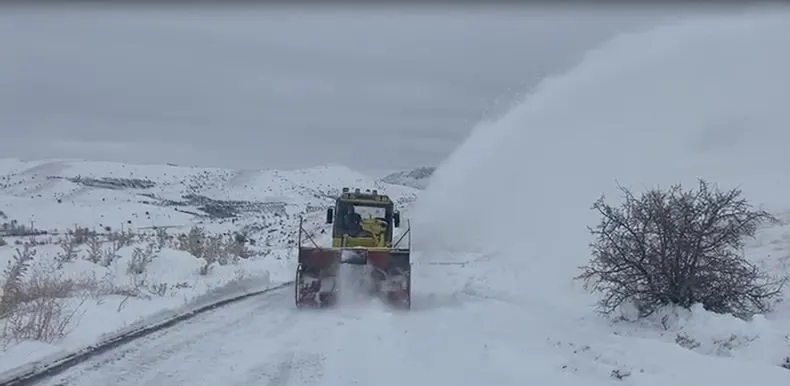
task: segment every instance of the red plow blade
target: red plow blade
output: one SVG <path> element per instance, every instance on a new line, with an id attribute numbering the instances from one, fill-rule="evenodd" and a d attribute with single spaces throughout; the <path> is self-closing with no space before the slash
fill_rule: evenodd
<path id="1" fill-rule="evenodd" d="M 372 297 L 378 297 L 386 303 L 396 308 L 409 309 L 411 301 L 410 275 L 411 271 L 410 254 L 408 249 L 323 248 L 317 247 L 300 247 L 295 284 L 295 301 L 298 308 L 322 308 L 336 304 L 346 291 L 360 291 Z M 341 269 L 349 269 L 351 282 L 362 283 L 361 287 L 354 288 L 346 282 L 340 282 L 339 275 Z"/>

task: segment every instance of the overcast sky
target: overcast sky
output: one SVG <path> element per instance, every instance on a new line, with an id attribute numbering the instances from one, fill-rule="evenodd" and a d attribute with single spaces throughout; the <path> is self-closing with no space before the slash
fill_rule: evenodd
<path id="1" fill-rule="evenodd" d="M 500 113 L 544 76 L 565 71 L 579 60 L 584 51 L 621 32 L 647 29 L 668 15 L 645 8 L 581 10 L 568 7 L 545 9 L 532 7 L 489 9 L 478 8 L 374 8 L 352 11 L 334 7 L 284 10 L 270 7 L 195 9 L 180 8 L 39 9 L 3 8 L 0 14 L 0 151 L 4 157 L 42 158 L 69 157 L 149 163 L 173 163 L 242 168 L 290 168 L 337 162 L 365 171 L 405 168 L 437 163 L 458 145 L 479 119 Z"/>

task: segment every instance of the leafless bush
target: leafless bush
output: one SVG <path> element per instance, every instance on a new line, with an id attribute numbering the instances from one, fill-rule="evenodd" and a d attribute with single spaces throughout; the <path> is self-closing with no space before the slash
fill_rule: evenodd
<path id="1" fill-rule="evenodd" d="M 41 265 L 30 266 L 35 252 L 28 243 L 23 250 L 18 250 L 14 260 L 6 270 L 2 311 L 3 326 L 0 337 L 5 340 L 35 340 L 51 342 L 63 336 L 84 303 L 85 297 L 76 305 L 72 304 L 74 296 L 80 294 L 86 295 L 95 289 L 96 283 L 91 280 L 76 280 L 64 278 L 57 267 Z"/>
<path id="2" fill-rule="evenodd" d="M 46 342 L 52 342 L 64 336 L 67 332 L 72 323 L 74 318 L 80 310 L 82 303 L 72 307 L 68 307 L 65 300 L 56 298 L 40 298 L 20 304 L 13 312 L 7 315 L 1 335 L 4 340 L 12 339 L 17 341 L 28 340 L 34 340 Z"/>
<path id="3" fill-rule="evenodd" d="M 13 259 L 3 272 L 4 280 L 2 298 L 0 298 L 0 319 L 11 313 L 24 297 L 24 278 L 37 252 L 28 244 L 25 244 L 21 250 L 17 248 Z"/>
<path id="4" fill-rule="evenodd" d="M 610 376 L 615 379 L 620 380 L 622 380 L 627 377 L 631 375 L 631 371 L 627 369 L 615 369 L 610 372 Z"/>
<path id="5" fill-rule="evenodd" d="M 103 243 L 99 236 L 94 232 L 87 236 L 86 243 L 86 252 L 85 259 L 95 264 L 100 264 L 104 258 Z"/>
<path id="6" fill-rule="evenodd" d="M 155 295 L 161 297 L 165 296 L 169 287 L 168 284 L 164 283 L 160 283 L 156 284 L 153 284 L 149 286 L 149 291 Z"/>
<path id="7" fill-rule="evenodd" d="M 180 234 L 175 245 L 177 249 L 187 252 L 198 258 L 204 257 L 205 244 L 206 238 L 206 232 L 201 227 L 193 226 L 187 234 Z"/>
<path id="8" fill-rule="evenodd" d="M 240 233 L 235 233 L 228 241 L 228 254 L 235 257 L 246 259 L 253 255 L 252 251 L 248 248 L 247 243 L 253 241 L 244 235 Z"/>
<path id="9" fill-rule="evenodd" d="M 131 258 L 128 264 L 127 270 L 128 274 L 137 275 L 143 274 L 148 264 L 153 261 L 159 252 L 154 244 L 149 244 L 144 247 L 146 248 L 136 247 L 134 249 Z"/>
<path id="10" fill-rule="evenodd" d="M 588 288 L 603 295 L 599 305 L 602 312 L 610 313 L 626 302 L 634 303 L 641 317 L 648 316 L 661 306 L 673 304 L 687 308 L 700 302 L 707 310 L 744 316 L 770 309 L 772 301 L 780 295 L 787 278 L 774 279 L 762 272 L 742 255 L 745 237 L 754 237 L 759 225 L 768 222 L 776 222 L 775 218 L 767 212 L 753 209 L 741 196 L 741 190 L 720 192 L 701 179 L 698 190 L 685 191 L 677 184 L 666 191 L 650 190 L 637 199 L 628 189 L 620 187 L 626 198 L 621 207 L 615 208 L 605 203 L 602 196 L 592 207 L 602 215 L 601 223 L 589 230 L 596 240 L 591 244 L 593 258 L 577 278 L 584 280 Z"/>
<path id="11" fill-rule="evenodd" d="M 164 248 L 170 244 L 171 238 L 166 229 L 164 228 L 156 228 L 155 235 L 157 246 L 160 249 Z"/>
<path id="12" fill-rule="evenodd" d="M 209 274 L 210 273 L 214 263 L 207 260 L 205 260 L 204 264 L 200 267 L 199 272 L 200 275 L 205 276 Z"/>
<path id="13" fill-rule="evenodd" d="M 59 242 L 59 246 L 61 247 L 61 251 L 56 255 L 55 259 L 58 264 L 58 268 L 62 268 L 63 264 L 71 262 L 75 260 L 80 251 L 79 249 L 79 245 L 77 242 L 77 238 L 71 234 L 67 233 Z"/>
<path id="14" fill-rule="evenodd" d="M 188 233 L 179 235 L 175 244 L 176 249 L 182 250 L 187 252 L 198 258 L 206 259 L 206 266 L 201 269 L 201 274 L 207 274 L 209 270 L 209 266 L 214 263 L 222 265 L 233 264 L 237 263 L 240 258 L 249 258 L 252 254 L 246 244 L 246 237 L 239 234 L 210 234 L 200 227 L 194 226 Z"/>
<path id="15" fill-rule="evenodd" d="M 112 242 L 110 247 L 104 250 L 103 254 L 102 263 L 103 266 L 108 267 L 119 257 L 117 253 L 122 246 L 121 243 L 116 242 Z"/>
<path id="16" fill-rule="evenodd" d="M 74 229 L 68 230 L 66 234 L 71 237 L 73 243 L 77 245 L 81 245 L 88 242 L 89 238 L 96 236 L 96 232 L 93 231 L 86 227 L 82 227 L 75 225 Z"/>
<path id="17" fill-rule="evenodd" d="M 132 245 L 135 241 L 136 234 L 131 230 L 125 230 L 121 229 L 120 231 L 109 231 L 107 235 L 107 239 L 110 243 L 109 247 L 99 252 L 103 243 L 98 238 L 94 240 L 88 239 L 89 246 L 88 259 L 92 261 L 95 259 L 99 260 L 100 264 L 106 267 L 110 266 L 118 257 L 117 253 L 121 248 Z"/>
<path id="18" fill-rule="evenodd" d="M 35 236 L 40 235 L 47 234 L 47 232 L 42 230 L 36 229 L 32 223 L 28 226 L 21 224 L 16 220 L 10 220 L 12 221 L 0 224 L 0 234 L 7 236 Z"/>
<path id="19" fill-rule="evenodd" d="M 121 229 L 120 231 L 116 231 L 108 233 L 108 240 L 114 243 L 116 247 L 116 250 L 120 249 L 126 246 L 129 246 L 133 244 L 135 240 L 135 234 L 132 230 L 128 229 L 127 230 Z"/>
<path id="20" fill-rule="evenodd" d="M 701 346 L 701 344 L 693 338 L 682 332 L 677 334 L 675 338 L 675 342 L 680 346 L 687 349 L 692 350 L 697 348 Z"/>

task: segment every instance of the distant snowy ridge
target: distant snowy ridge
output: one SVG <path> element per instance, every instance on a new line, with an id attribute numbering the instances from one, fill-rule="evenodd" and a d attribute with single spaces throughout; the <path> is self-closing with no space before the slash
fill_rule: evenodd
<path id="1" fill-rule="evenodd" d="M 414 169 L 396 172 L 389 174 L 382 178 L 381 181 L 388 184 L 401 185 L 418 189 L 423 189 L 427 188 L 430 178 L 436 169 L 435 167 L 420 167 Z"/>
<path id="2" fill-rule="evenodd" d="M 417 189 L 376 180 L 341 166 L 324 166 L 290 171 L 270 170 L 241 170 L 151 165 L 136 165 L 108 162 L 87 162 L 67 160 L 51 160 L 24 162 L 13 159 L 0 159 L 0 208 L 9 218 L 44 229 L 72 227 L 75 223 L 84 226 L 101 228 L 105 226 L 118 227 L 182 226 L 186 224 L 205 223 L 214 228 L 244 228 L 252 233 L 284 218 L 329 205 L 344 186 L 377 189 L 392 196 L 399 205 L 406 205 L 415 199 Z"/>

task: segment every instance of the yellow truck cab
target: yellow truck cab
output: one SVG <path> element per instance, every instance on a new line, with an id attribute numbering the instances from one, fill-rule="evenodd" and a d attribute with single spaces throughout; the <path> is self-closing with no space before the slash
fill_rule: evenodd
<path id="1" fill-rule="evenodd" d="M 327 208 L 326 223 L 333 224 L 332 233 L 332 248 L 351 248 L 355 247 L 374 248 L 392 248 L 393 229 L 400 226 L 400 214 L 394 208 L 394 204 L 388 195 L 379 194 L 377 190 L 367 190 L 363 192 L 356 188 L 353 192 L 348 188 L 343 188 L 342 193 L 336 200 L 334 208 Z"/>

